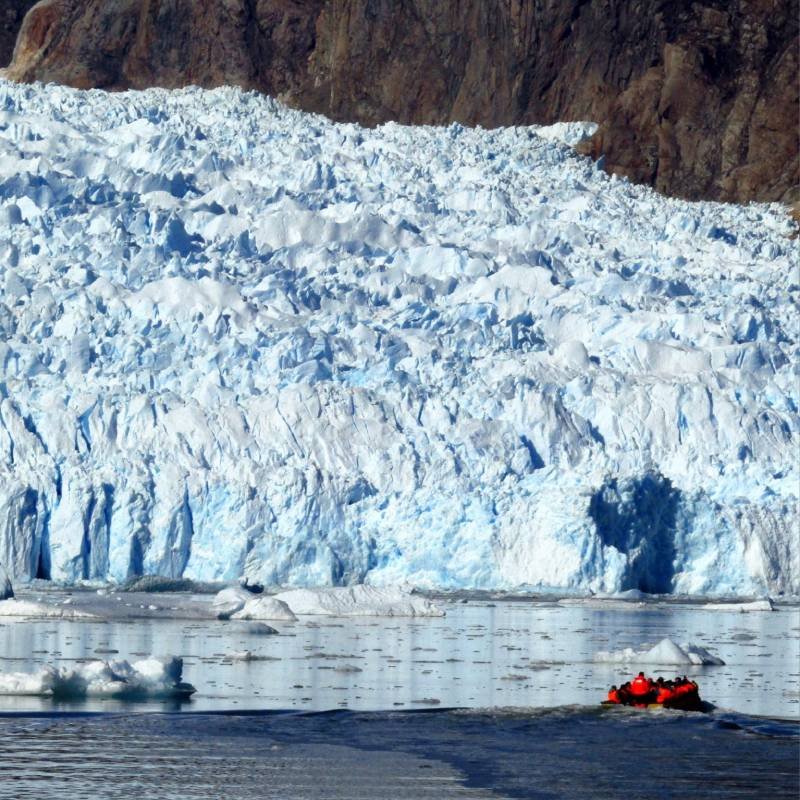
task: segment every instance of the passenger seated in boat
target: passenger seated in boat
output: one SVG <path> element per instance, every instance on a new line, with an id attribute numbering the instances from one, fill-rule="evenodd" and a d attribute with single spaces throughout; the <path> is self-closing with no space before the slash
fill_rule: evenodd
<path id="1" fill-rule="evenodd" d="M 659 678 L 656 684 L 656 695 L 655 702 L 661 704 L 668 702 L 676 697 L 676 689 L 672 681 L 666 681 L 662 678 Z"/>
<path id="2" fill-rule="evenodd" d="M 631 682 L 631 693 L 634 699 L 640 699 L 644 698 L 652 691 L 653 685 L 651 680 L 645 677 L 644 672 L 639 672 L 638 676 Z"/>

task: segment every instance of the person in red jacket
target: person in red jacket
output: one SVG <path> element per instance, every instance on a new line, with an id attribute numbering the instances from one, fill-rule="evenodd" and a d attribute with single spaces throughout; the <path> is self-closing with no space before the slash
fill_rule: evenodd
<path id="1" fill-rule="evenodd" d="M 607 696 L 607 700 L 612 703 L 619 704 L 621 703 L 619 692 L 615 684 L 610 689 Z"/>
<path id="2" fill-rule="evenodd" d="M 664 681 L 663 678 L 659 678 L 656 685 L 656 695 L 655 702 L 659 704 L 663 704 L 672 700 L 678 695 L 676 689 L 671 681 Z"/>
<path id="3" fill-rule="evenodd" d="M 698 691 L 698 685 L 693 681 L 691 681 L 684 675 L 677 687 L 677 694 L 680 696 L 690 695 Z"/>
<path id="4" fill-rule="evenodd" d="M 636 701 L 645 699 L 652 690 L 652 681 L 645 677 L 644 672 L 639 672 L 638 676 L 631 682 L 631 693 Z"/>

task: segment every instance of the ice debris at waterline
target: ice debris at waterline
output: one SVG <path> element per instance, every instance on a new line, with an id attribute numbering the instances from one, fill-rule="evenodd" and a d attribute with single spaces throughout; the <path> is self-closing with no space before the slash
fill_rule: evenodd
<path id="1" fill-rule="evenodd" d="M 774 602 L 769 598 L 762 599 L 741 603 L 708 603 L 703 606 L 703 610 L 741 612 L 744 613 L 751 612 L 770 611 L 774 611 Z"/>
<path id="2" fill-rule="evenodd" d="M 141 573 L 216 582 L 246 578 L 264 585 L 404 584 L 450 588 L 568 587 L 579 590 L 746 594 L 800 591 L 800 549 L 794 528 L 798 513 L 798 391 L 790 363 L 797 357 L 797 252 L 782 207 L 682 203 L 615 179 L 534 128 L 480 129 L 386 126 L 368 130 L 285 109 L 272 99 L 231 89 L 107 94 L 0 82 L 0 558 L 13 577 L 123 581 Z"/>
<path id="3" fill-rule="evenodd" d="M 8 617 L 24 619 L 36 618 L 76 620 L 82 619 L 87 620 L 94 620 L 98 619 L 97 615 L 60 604 L 56 605 L 28 600 L 13 599 L 0 600 L 0 617 Z"/>
<path id="4" fill-rule="evenodd" d="M 405 617 L 438 617 L 446 615 L 436 604 L 426 598 L 398 588 L 379 588 L 362 585 L 321 589 L 296 589 L 283 592 L 275 596 L 276 600 L 284 602 L 297 615 L 362 616 Z M 245 610 L 251 605 L 247 604 Z"/>
<path id="5" fill-rule="evenodd" d="M 711 653 L 707 649 L 695 644 L 677 644 L 668 638 L 664 638 L 653 647 L 637 651 L 631 648 L 611 652 L 603 651 L 597 652 L 594 657 L 594 662 L 621 663 L 635 663 L 657 665 L 725 665 L 724 661 Z"/>
<path id="6" fill-rule="evenodd" d="M 151 658 L 132 663 L 124 660 L 110 661 L 97 660 L 71 668 L 67 667 L 55 668 L 48 666 L 35 673 L 0 673 L 0 695 L 19 695 L 42 696 L 64 699 L 78 699 L 86 697 L 101 697 L 121 699 L 132 699 L 188 697 L 196 691 L 192 685 L 182 681 L 183 660 L 179 657 Z"/>

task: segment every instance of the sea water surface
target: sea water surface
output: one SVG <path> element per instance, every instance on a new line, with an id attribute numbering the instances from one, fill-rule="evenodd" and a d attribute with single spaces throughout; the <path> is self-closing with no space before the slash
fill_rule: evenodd
<path id="1" fill-rule="evenodd" d="M 25 671 L 83 660 L 179 655 L 185 659 L 184 678 L 197 687 L 197 694 L 186 703 L 125 703 L 103 700 L 66 703 L 28 697 L 0 697 L 0 798 L 128 798 L 133 793 L 166 800 L 262 798 L 355 798 L 413 800 L 459 798 L 793 798 L 800 793 L 800 609 L 784 605 L 774 612 L 711 611 L 691 604 L 574 605 L 538 599 L 442 601 L 446 618 L 301 618 L 297 623 L 275 623 L 278 635 L 254 635 L 251 624 L 175 617 L 192 606 L 170 594 L 113 600 L 131 610 L 128 618 L 104 621 L 2 620 L 0 627 L 0 670 Z M 595 652 L 655 643 L 664 637 L 700 644 L 725 660 L 726 666 L 649 668 L 657 674 L 691 673 L 715 710 L 708 714 L 599 707 L 608 686 L 629 676 L 639 666 L 594 663 Z"/>
<path id="2" fill-rule="evenodd" d="M 660 675 L 690 674 L 700 684 L 702 697 L 720 708 L 748 714 L 793 719 L 800 715 L 800 608 L 787 605 L 774 612 L 709 611 L 695 605 L 666 603 L 597 607 L 590 603 L 573 605 L 527 599 L 441 601 L 445 618 L 303 617 L 296 623 L 274 622 L 278 635 L 255 635 L 252 623 L 159 617 L 99 621 L 0 620 L 0 671 L 34 671 L 46 664 L 69 665 L 82 660 L 178 655 L 184 658 L 184 679 L 196 686 L 197 694 L 183 707 L 189 710 L 378 710 L 440 706 L 478 709 L 502 707 L 547 708 L 573 704 L 592 705 L 603 699 L 609 686 L 629 678 L 638 665 L 594 663 L 595 654 L 602 650 L 637 649 L 665 638 L 703 645 L 726 662 L 725 667 L 666 666 L 649 670 Z M 0 696 L 0 711 L 49 711 L 56 707 L 49 699 Z M 147 595 L 141 604 L 165 611 L 181 612 L 181 599 L 174 595 Z M 69 710 L 105 711 L 128 707 L 105 699 L 57 706 Z M 154 703 L 138 709 L 164 707 Z"/>

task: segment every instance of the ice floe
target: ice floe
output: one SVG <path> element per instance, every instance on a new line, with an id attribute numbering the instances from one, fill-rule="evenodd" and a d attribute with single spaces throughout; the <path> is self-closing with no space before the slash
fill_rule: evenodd
<path id="1" fill-rule="evenodd" d="M 444 616 L 444 611 L 427 598 L 396 588 L 379 588 L 362 585 L 324 589 L 297 589 L 279 593 L 275 598 L 284 602 L 297 615 L 366 616 L 395 617 L 429 617 Z"/>
<path id="2" fill-rule="evenodd" d="M 128 699 L 187 697 L 196 691 L 192 685 L 182 681 L 183 661 L 177 657 L 149 658 L 131 663 L 125 660 L 111 661 L 98 660 L 73 667 L 46 667 L 36 673 L 0 673 L 0 695 L 27 695 L 49 697 L 60 699 L 78 699 L 86 697 L 98 697 Z"/>
<path id="3" fill-rule="evenodd" d="M 638 651 L 631 648 L 615 651 L 600 651 L 595 654 L 594 661 L 608 663 L 634 663 L 654 665 L 725 665 L 724 661 L 711 653 L 707 649 L 695 644 L 677 644 L 669 638 L 665 638 L 652 647 Z"/>
<path id="4" fill-rule="evenodd" d="M 275 597 L 265 596 L 259 596 L 248 600 L 241 609 L 232 614 L 231 618 L 235 620 L 251 620 L 296 621 L 297 617 L 287 603 Z"/>
<path id="5" fill-rule="evenodd" d="M 782 207 L 682 202 L 615 179 L 559 142 L 583 137 L 586 125 L 486 130 L 389 125 L 365 129 L 286 109 L 270 98 L 230 89 L 106 93 L 0 82 L 0 558 L 12 578 L 124 582 L 142 574 L 214 582 L 248 579 L 271 587 L 360 583 L 450 588 L 562 587 L 571 591 L 718 594 L 800 593 L 798 501 L 798 252 Z"/>
<path id="6" fill-rule="evenodd" d="M 240 586 L 231 586 L 221 590 L 214 597 L 212 604 L 212 608 L 219 618 L 226 619 L 242 609 L 246 603 L 255 598 L 255 595 L 250 592 L 246 589 Z"/>
<path id="7" fill-rule="evenodd" d="M 725 611 L 740 612 L 745 613 L 749 612 L 774 611 L 774 604 L 770 598 L 765 598 L 757 600 L 743 603 L 727 602 L 729 603 L 708 603 L 703 606 L 704 610 Z"/>
<path id="8" fill-rule="evenodd" d="M 32 600 L 12 599 L 0 600 L 0 617 L 38 618 L 72 620 L 76 619 L 93 620 L 99 619 L 96 614 L 59 604 L 37 602 Z"/>

